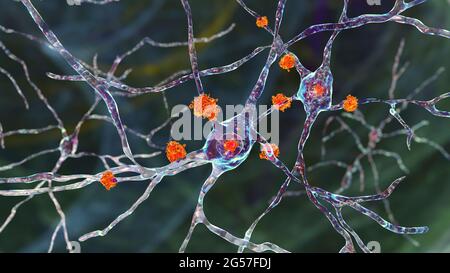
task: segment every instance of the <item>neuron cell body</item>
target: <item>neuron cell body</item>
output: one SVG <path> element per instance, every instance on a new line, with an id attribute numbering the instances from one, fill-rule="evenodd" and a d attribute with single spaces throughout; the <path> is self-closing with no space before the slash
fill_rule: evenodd
<path id="1" fill-rule="evenodd" d="M 254 129 L 253 120 L 251 120 L 253 111 L 248 109 L 254 109 L 247 107 L 242 112 L 231 118 L 220 123 L 215 123 L 211 132 L 208 136 L 202 151 L 206 154 L 208 160 L 211 160 L 213 165 L 224 171 L 228 171 L 237 168 L 241 163 L 245 161 L 249 154 L 253 145 L 256 141 L 254 134 Z M 233 149 L 227 149 L 231 143 L 235 146 Z"/>
<path id="2" fill-rule="evenodd" d="M 306 113 L 319 113 L 323 111 L 328 111 L 331 107 L 332 103 L 333 85 L 333 78 L 332 74 L 330 70 L 327 66 L 322 65 L 315 71 L 309 74 L 301 80 L 296 96 L 296 98 L 302 102 Z"/>

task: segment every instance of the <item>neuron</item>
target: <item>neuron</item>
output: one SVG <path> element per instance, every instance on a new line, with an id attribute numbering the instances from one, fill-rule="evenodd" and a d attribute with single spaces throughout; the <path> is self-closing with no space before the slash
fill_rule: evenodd
<path id="1" fill-rule="evenodd" d="M 38 87 L 30 80 L 26 64 L 2 45 L 3 50 L 9 58 L 20 64 L 29 83 L 54 116 L 57 124 L 43 128 L 12 131 L 0 131 L 0 140 L 4 148 L 4 138 L 20 134 L 37 134 L 58 128 L 61 133 L 61 141 L 58 147 L 31 155 L 19 162 L 3 166 L 0 170 L 8 170 L 36 157 L 51 153 L 59 153 L 59 158 L 51 171 L 38 173 L 23 177 L 0 178 L 0 183 L 9 186 L 24 185 L 28 188 L 0 190 L 1 196 L 21 196 L 26 197 L 14 207 L 0 229 L 0 234 L 13 219 L 20 206 L 36 196 L 45 194 L 50 197 L 60 218 L 50 241 L 49 252 L 57 235 L 62 228 L 67 249 L 71 249 L 71 241 L 64 213 L 55 195 L 59 192 L 77 190 L 99 182 L 109 190 L 118 190 L 130 181 L 140 181 L 149 183 L 144 192 L 130 207 L 104 228 L 87 233 L 79 237 L 78 241 L 83 242 L 95 237 L 107 235 L 115 226 L 128 217 L 149 197 L 154 188 L 168 176 L 173 176 L 189 169 L 208 164 L 212 166 L 211 173 L 201 187 L 189 230 L 178 251 L 185 252 L 196 226 L 203 225 L 211 232 L 236 246 L 239 253 L 247 249 L 257 252 L 287 252 L 289 251 L 271 242 L 256 243 L 252 241 L 252 234 L 259 221 L 281 202 L 291 183 L 296 183 L 303 187 L 305 194 L 315 207 L 321 211 L 345 242 L 339 252 L 356 252 L 354 241 L 363 252 L 370 252 L 365 243 L 343 217 L 342 208 L 349 207 L 370 218 L 389 231 L 403 235 L 421 234 L 429 231 L 427 226 L 411 227 L 400 226 L 393 219 L 387 220 L 363 205 L 367 202 L 385 201 L 405 177 L 401 177 L 392 182 L 390 186 L 372 195 L 352 196 L 341 195 L 343 190 L 332 192 L 309 184 L 303 151 L 315 121 L 322 112 L 346 111 L 365 126 L 373 128 L 364 121 L 358 108 L 368 103 L 383 103 L 389 106 L 389 116 L 382 124 L 395 120 L 404 128 L 394 134 L 405 134 L 408 150 L 412 141 L 427 143 L 439 149 L 434 143 L 415 136 L 416 126 L 410 127 L 401 116 L 401 110 L 410 104 L 421 107 L 436 117 L 450 117 L 450 112 L 439 110 L 435 104 L 450 96 L 448 92 L 429 100 L 417 100 L 410 96 L 404 99 L 396 99 L 392 90 L 389 94 L 389 99 L 369 98 L 357 98 L 348 94 L 346 99 L 338 103 L 333 103 L 333 76 L 330 63 L 333 43 L 341 31 L 362 27 L 368 24 L 394 22 L 413 26 L 423 34 L 450 38 L 450 31 L 426 26 L 417 19 L 401 14 L 427 0 L 396 0 L 391 10 L 383 14 L 365 14 L 355 17 L 347 16 L 349 0 L 345 0 L 339 22 L 311 25 L 284 43 L 280 33 L 286 0 L 278 0 L 273 23 L 247 6 L 242 0 L 235 0 L 249 15 L 254 17 L 256 26 L 273 37 L 271 44 L 259 47 L 231 64 L 200 70 L 197 57 L 196 44 L 218 38 L 229 32 L 234 26 L 212 37 L 195 38 L 191 8 L 188 0 L 180 0 L 187 19 L 187 42 L 159 43 L 147 38 L 125 53 L 117 57 L 107 73 L 99 69 L 94 58 L 93 65 L 89 65 L 74 57 L 61 43 L 29 0 L 20 0 L 22 4 L 43 34 L 45 40 L 3 27 L 2 31 L 8 34 L 15 34 L 40 43 L 57 52 L 75 72 L 75 75 L 60 75 L 48 73 L 50 79 L 87 82 L 95 95 L 95 101 L 79 122 L 72 134 L 67 133 L 63 123 Z M 160 152 L 149 154 L 134 154 L 128 142 L 127 133 L 135 135 L 146 141 L 150 147 L 163 149 L 151 141 L 153 134 L 170 123 L 170 119 L 148 134 L 141 134 L 123 124 L 114 96 L 135 97 L 150 93 L 160 93 L 191 80 L 195 82 L 196 94 L 191 102 L 193 111 L 212 122 L 213 126 L 201 149 L 184 152 L 185 146 L 179 143 L 173 143 L 165 149 L 170 163 L 159 167 L 149 167 L 139 164 L 136 159 L 157 156 Z M 262 147 L 260 157 L 269 161 L 286 176 L 275 197 L 241 237 L 211 223 L 204 212 L 204 198 L 223 174 L 239 167 L 248 157 L 254 145 Z M 124 58 L 128 57 L 146 44 L 159 47 L 187 46 L 191 67 L 190 71 L 180 71 L 158 85 L 142 88 L 129 86 L 123 82 L 129 71 L 120 76 L 115 76 L 117 68 Z M 206 93 L 202 78 L 233 71 L 262 52 L 268 50 L 267 58 L 254 85 L 245 101 L 242 111 L 230 118 L 223 121 L 216 119 L 215 99 Z M 268 141 L 258 132 L 255 120 L 287 108 L 294 102 L 300 102 L 303 106 L 306 116 L 298 144 L 297 157 L 291 170 L 279 157 L 279 148 Z M 99 119 L 113 124 L 120 139 L 122 154 L 113 156 L 78 151 L 78 135 L 84 122 L 89 119 Z M 273 97 L 273 106 L 265 113 L 258 115 L 256 109 L 259 100 L 265 89 L 266 82 L 271 68 L 277 61 L 281 69 L 295 70 L 301 78 L 296 94 L 290 97 L 282 95 Z M 321 32 L 332 32 L 324 48 L 322 63 L 313 71 L 308 70 L 289 48 L 301 40 Z M 98 174 L 82 174 L 60 175 L 58 171 L 62 163 L 69 158 L 98 157 L 106 169 Z M 109 112 L 108 116 L 92 114 L 99 103 L 104 103 Z M 379 127 L 374 127 L 373 140 L 368 146 L 373 145 L 383 136 Z M 373 148 L 363 148 L 363 156 L 371 157 L 380 151 Z M 10 74 L 3 70 L 27 105 L 26 100 Z M 114 1 L 80 1 L 93 4 L 107 4 Z M 346 127 L 341 118 L 334 119 Z M 397 157 L 386 152 L 385 156 Z M 345 182 L 343 189 L 351 182 Z"/>
<path id="2" fill-rule="evenodd" d="M 362 193 L 365 189 L 365 172 L 363 166 L 363 160 L 367 160 L 370 166 L 374 182 L 375 189 L 378 193 L 382 192 L 380 185 L 379 170 L 373 157 L 385 157 L 393 160 L 401 171 L 408 175 L 409 170 L 406 166 L 401 156 L 396 152 L 383 149 L 378 147 L 383 140 L 399 136 L 408 134 L 407 129 L 400 129 L 390 132 L 384 132 L 387 125 L 393 121 L 392 115 L 387 116 L 376 125 L 369 124 L 366 120 L 363 112 L 357 110 L 357 99 L 352 96 L 354 104 L 349 103 L 347 111 L 338 116 L 331 116 L 326 120 L 322 130 L 321 157 L 321 161 L 308 167 L 309 172 L 320 169 L 324 167 L 333 166 L 344 169 L 344 174 L 340 182 L 340 186 L 334 193 L 341 193 L 347 190 L 352 186 L 353 178 L 355 174 L 359 174 L 359 189 Z M 327 149 L 326 144 L 342 133 L 348 133 L 353 140 L 359 152 L 349 163 L 338 160 L 326 160 Z M 406 43 L 402 40 L 395 56 L 392 68 L 391 83 L 387 92 L 390 99 L 393 99 L 398 82 L 409 66 L 409 61 L 401 66 L 400 59 Z M 411 129 L 414 133 L 412 140 L 417 143 L 425 144 L 430 146 L 439 152 L 446 160 L 450 160 L 450 154 L 439 144 L 429 139 L 418 136 L 415 132 L 429 124 L 428 120 L 423 120 L 411 127 Z M 408 95 L 408 99 L 412 99 L 423 91 L 432 83 L 438 79 L 441 74 L 445 71 L 444 67 L 439 67 L 435 73 L 420 84 Z M 367 136 L 367 143 L 364 145 L 360 137 L 345 119 L 355 121 L 361 125 L 368 131 Z M 388 199 L 383 199 L 382 201 L 390 222 L 397 223 L 397 221 L 392 210 Z M 306 194 L 305 190 L 287 191 L 282 196 L 300 196 Z M 397 110 L 399 114 L 407 108 L 408 103 L 402 103 Z M 418 246 L 418 242 L 406 234 L 405 236 L 413 245 Z M 329 130 L 333 123 L 337 123 L 339 127 L 333 130 Z"/>

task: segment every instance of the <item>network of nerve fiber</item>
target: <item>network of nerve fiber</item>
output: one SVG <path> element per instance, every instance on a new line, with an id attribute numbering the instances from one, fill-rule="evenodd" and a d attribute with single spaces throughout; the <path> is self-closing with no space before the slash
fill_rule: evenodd
<path id="1" fill-rule="evenodd" d="M 333 75 L 330 64 L 333 43 L 340 32 L 372 24 L 394 22 L 413 26 L 423 34 L 437 36 L 433 39 L 450 38 L 450 31 L 427 26 L 417 19 L 405 16 L 404 12 L 421 4 L 426 4 L 427 0 L 396 0 L 391 10 L 383 14 L 365 14 L 350 18 L 347 13 L 350 0 L 343 0 L 343 7 L 338 22 L 311 25 L 286 42 L 279 35 L 287 0 L 277 0 L 274 22 L 270 22 L 267 16 L 258 14 L 241 0 L 235 0 L 255 21 L 255 27 L 265 31 L 273 38 L 270 45 L 258 47 L 249 54 L 231 64 L 200 70 L 197 57 L 196 44 L 209 42 L 222 37 L 234 29 L 234 24 L 227 29 L 210 37 L 195 38 L 191 8 L 188 0 L 180 0 L 187 19 L 187 42 L 159 43 L 147 37 L 131 49 L 117 57 L 108 72 L 99 70 L 95 57 L 92 65 L 79 60 L 66 49 L 41 16 L 30 0 L 21 0 L 21 5 L 26 9 L 45 39 L 0 26 L 1 31 L 9 35 L 19 35 L 41 44 L 58 53 L 76 73 L 72 75 L 46 74 L 50 79 L 64 81 L 80 81 L 88 83 L 95 96 L 94 102 L 78 123 L 74 131 L 69 135 L 63 122 L 37 85 L 31 81 L 26 63 L 0 42 L 0 47 L 7 57 L 20 65 L 28 82 L 51 113 L 56 123 L 43 128 L 8 131 L 0 125 L 0 146 L 5 149 L 7 139 L 13 136 L 39 134 L 57 128 L 61 134 L 60 146 L 33 154 L 21 161 L 0 167 L 0 171 L 10 170 L 34 158 L 51 153 L 58 153 L 59 157 L 52 170 L 23 177 L 0 178 L 0 183 L 13 188 L 0 190 L 0 195 L 4 197 L 17 196 L 25 198 L 12 208 L 11 213 L 0 226 L 0 234 L 7 228 L 23 204 L 40 195 L 49 195 L 60 218 L 50 241 L 49 252 L 53 249 L 55 239 L 62 230 L 68 251 L 72 248 L 70 228 L 66 223 L 66 216 L 56 196 L 59 192 L 77 190 L 99 182 L 108 190 L 118 191 L 130 181 L 141 181 L 148 184 L 144 192 L 129 209 L 118 216 L 106 227 L 85 234 L 76 239 L 81 243 L 98 236 L 106 236 L 115 226 L 128 217 L 149 197 L 153 189 L 168 176 L 174 176 L 186 170 L 207 164 L 212 164 L 212 171 L 201 187 L 189 229 L 179 251 L 184 253 L 196 228 L 201 223 L 212 233 L 235 245 L 240 253 L 247 249 L 257 252 L 289 252 L 282 247 L 270 242 L 257 243 L 252 240 L 252 235 L 259 221 L 292 192 L 288 190 L 290 184 L 297 183 L 303 187 L 302 192 L 329 221 L 346 242 L 339 252 L 357 252 L 354 242 L 362 252 L 371 252 L 358 234 L 343 218 L 342 208 L 349 207 L 370 218 L 389 231 L 407 236 L 428 232 L 428 226 L 408 227 L 400 226 L 392 215 L 387 198 L 406 177 L 400 177 L 382 191 L 378 183 L 378 173 L 372 157 L 378 155 L 394 158 L 402 170 L 408 172 L 397 153 L 376 148 L 378 142 L 385 138 L 398 135 L 406 135 L 406 145 L 410 150 L 412 141 L 428 144 L 440 151 L 449 160 L 449 154 L 439 145 L 427 139 L 416 136 L 415 131 L 426 124 L 421 123 L 410 127 L 400 115 L 409 103 L 427 110 L 433 116 L 449 118 L 450 112 L 436 108 L 437 103 L 450 96 L 450 92 L 428 100 L 417 100 L 413 97 L 420 92 L 444 70 L 440 69 L 405 99 L 394 98 L 396 82 L 403 72 L 398 62 L 403 46 L 402 42 L 394 65 L 392 83 L 388 99 L 370 98 L 359 98 L 347 93 L 344 101 L 333 103 Z M 205 197 L 222 174 L 236 169 L 246 160 L 255 144 L 261 151 L 260 158 L 269 161 L 287 177 L 267 207 L 251 225 L 243 235 L 234 234 L 209 221 L 203 209 Z M 206 118 L 214 125 L 202 148 L 192 151 L 184 144 L 171 140 L 164 148 L 152 142 L 152 135 L 170 124 L 170 118 L 145 136 L 123 124 L 115 96 L 129 98 L 151 93 L 160 93 L 191 80 L 195 82 L 196 92 L 192 92 L 192 100 L 186 103 L 196 116 Z M 192 70 L 177 72 L 156 86 L 139 88 L 130 86 L 124 83 L 129 71 L 117 77 L 116 72 L 121 62 L 145 45 L 160 47 L 187 47 Z M 326 142 L 342 131 L 350 132 L 361 152 L 350 165 L 339 161 L 324 161 L 312 166 L 306 166 L 303 151 L 316 120 L 322 112 L 344 112 L 343 117 L 359 121 L 365 127 L 369 129 L 369 143 L 365 147 L 343 118 L 334 115 L 327 121 L 322 142 Z M 217 100 L 203 83 L 202 78 L 233 71 L 256 56 L 268 50 L 268 55 L 240 113 L 223 121 L 216 119 L 218 113 Z M 298 143 L 295 165 L 290 169 L 279 157 L 280 151 L 277 145 L 271 143 L 259 132 L 255 121 L 269 115 L 274 111 L 284 111 L 295 103 L 302 103 L 306 116 Z M 84 122 L 92 119 L 105 121 L 114 125 L 120 139 L 122 154 L 115 156 L 78 151 L 78 136 Z M 267 112 L 258 115 L 256 109 L 263 93 L 270 70 L 274 64 L 285 70 L 298 73 L 300 80 L 298 89 L 292 98 L 280 93 L 272 95 L 272 106 Z M 292 45 L 310 36 L 322 32 L 331 33 L 323 51 L 323 59 L 318 68 L 313 71 L 308 70 L 294 53 L 289 50 Z M 347 169 L 340 188 L 335 193 L 310 184 L 307 173 L 324 165 L 334 165 Z M 360 165 L 360 160 L 367 157 L 370 162 L 375 178 L 377 192 L 373 195 L 351 196 L 342 195 L 350 184 L 354 173 L 360 172 L 362 189 L 364 175 Z M 105 170 L 96 174 L 58 174 L 60 167 L 68 158 L 94 157 L 101 161 Z M 364 119 L 362 105 L 373 103 L 387 104 L 390 110 L 387 118 L 378 126 L 369 125 Z M 133 153 L 126 134 L 132 134 L 146 141 L 149 146 L 160 151 L 149 154 Z M 138 163 L 137 159 L 162 155 L 164 151 L 169 163 L 160 167 L 148 167 Z M 385 219 L 375 212 L 365 207 L 365 202 L 383 201 L 390 219 Z M 0 71 L 10 80 L 27 108 L 29 103 L 11 73 L 0 67 Z M 392 133 L 383 133 L 384 126 L 394 120 L 404 128 Z M 92 113 L 100 103 L 104 103 L 108 110 L 109 116 Z M 336 120 L 342 127 L 326 135 L 327 125 Z M 79 0 L 80 4 L 108 4 L 113 1 Z M 12 186 L 23 185 L 30 187 L 17 189 Z M 164 95 L 166 111 L 168 105 Z"/>

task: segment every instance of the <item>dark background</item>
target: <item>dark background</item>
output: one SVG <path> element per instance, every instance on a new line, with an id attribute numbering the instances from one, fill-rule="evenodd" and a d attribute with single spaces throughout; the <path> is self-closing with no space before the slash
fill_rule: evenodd
<path id="1" fill-rule="evenodd" d="M 104 6 L 87 4 L 77 7 L 68 6 L 64 0 L 32 1 L 69 51 L 89 64 L 97 52 L 100 68 L 106 72 L 116 56 L 128 50 L 145 36 L 163 42 L 187 40 L 186 19 L 180 2 L 173 0 L 124 0 Z M 362 97 L 387 97 L 393 60 L 401 38 L 406 39 L 402 62 L 410 61 L 410 67 L 398 84 L 397 97 L 404 97 L 440 67 L 450 68 L 450 43 L 445 38 L 423 35 L 411 26 L 385 23 L 343 31 L 335 41 L 332 62 L 334 81 L 334 102 L 340 101 L 349 93 Z M 410 226 L 429 225 L 428 234 L 413 236 L 421 245 L 416 247 L 403 237 L 385 230 L 370 219 L 349 209 L 344 209 L 344 216 L 365 242 L 375 240 L 381 242 L 382 252 L 449 252 L 450 200 L 449 162 L 438 152 L 429 146 L 413 142 L 411 151 L 407 151 L 404 135 L 383 141 L 380 148 L 400 153 L 410 171 L 406 179 L 389 199 L 394 213 L 401 225 Z M 82 244 L 82 252 L 177 252 L 187 232 L 200 187 L 210 171 L 210 164 L 164 179 L 134 214 L 114 228 L 107 236 L 93 239 Z M 210 221 L 240 237 L 264 209 L 284 179 L 284 175 L 267 161 L 259 160 L 256 146 L 248 159 L 237 169 L 222 176 L 205 199 L 205 211 Z M 192 0 L 195 37 L 209 36 L 226 28 L 234 22 L 236 27 L 230 34 L 209 44 L 197 45 L 200 68 L 225 65 L 241 58 L 258 46 L 271 44 L 271 36 L 255 27 L 254 19 L 232 0 Z M 305 197 L 288 197 L 259 223 L 251 240 L 257 242 L 270 241 L 294 252 L 338 252 L 344 241 L 332 228 L 328 221 Z M 12 52 L 27 61 L 32 79 L 42 90 L 63 120 L 69 133 L 93 101 L 93 92 L 87 84 L 55 81 L 45 77 L 46 72 L 73 74 L 71 68 L 55 52 L 18 36 L 0 33 L 0 38 Z M 81 190 L 56 194 L 65 211 L 71 240 L 75 240 L 84 233 L 104 227 L 133 203 L 146 187 L 146 183 L 135 182 L 122 185 L 108 192 L 97 182 Z M 14 220 L 0 236 L 0 252 L 39 252 L 47 250 L 51 235 L 59 220 L 48 195 L 40 195 L 22 207 Z M 15 77 L 29 100 L 31 108 L 26 111 L 20 98 L 4 75 L 0 75 L 0 121 L 6 131 L 22 128 L 36 128 L 56 123 L 26 82 L 21 67 L 0 53 L 0 65 Z M 146 47 L 126 60 L 121 66 L 118 74 L 128 68 L 134 68 L 126 82 L 135 87 L 151 86 L 175 72 L 190 67 L 186 47 L 164 49 Z M 255 82 L 266 56 L 266 51 L 234 72 L 202 79 L 206 90 L 219 100 L 220 105 L 243 103 Z M 289 0 L 280 32 L 285 41 L 311 24 L 336 21 L 340 14 L 342 1 L 323 0 L 319 1 Z M 167 119 L 160 94 L 150 94 L 131 99 L 116 98 L 125 124 L 141 132 L 147 132 Z M 0 150 L 0 166 L 17 161 L 37 151 L 58 146 L 60 135 L 56 129 L 42 135 L 6 137 L 6 150 Z M 109 123 L 89 120 L 81 130 L 79 151 L 114 154 L 121 153 L 116 131 Z M 294 107 L 281 114 L 281 159 L 291 167 L 295 160 L 297 144 L 305 115 L 301 104 L 295 103 Z M 431 124 L 417 132 L 419 136 L 428 138 L 450 150 L 449 120 L 432 116 L 421 108 L 410 106 L 402 116 L 411 126 L 426 118 Z M 43 37 L 21 3 L 11 1 L 1 1 L 0 25 Z M 427 25 L 450 29 L 449 1 L 433 0 L 414 8 L 405 14 L 421 19 Z M 330 33 L 322 33 L 307 38 L 291 48 L 307 68 L 314 70 L 321 62 L 322 50 Z M 292 96 L 298 88 L 299 78 L 294 72 L 288 73 L 273 66 L 260 104 L 269 104 L 271 95 L 279 91 Z M 187 252 L 221 252 L 236 251 L 237 247 L 212 234 L 203 226 L 198 226 L 188 247 Z M 327 158 L 349 162 L 359 153 L 349 134 L 343 133 L 328 144 Z M 327 117 L 341 113 L 325 113 L 318 118 L 305 149 L 306 162 L 310 166 L 320 161 L 321 132 Z M 13 170 L 0 173 L 1 177 L 21 176 L 51 170 L 58 155 L 52 154 L 35 159 Z M 338 188 L 344 171 L 332 166 L 309 173 L 311 183 L 332 191 Z M 396 178 L 404 175 L 392 159 L 378 156 L 375 160 L 380 171 L 380 183 L 384 189 Z M 59 173 L 64 174 L 102 172 L 103 168 L 98 160 L 68 160 Z M 194 83 L 190 82 L 166 91 L 170 105 L 188 104 L 196 94 Z M 368 6 L 365 1 L 351 1 L 350 17 L 365 13 L 379 13 L 389 10 L 393 1 L 382 0 L 383 6 Z M 447 71 L 418 98 L 428 99 L 449 91 L 450 77 Z M 370 124 L 375 124 L 388 115 L 388 106 L 380 104 L 360 107 Z M 272 25 L 276 1 L 253 1 L 245 2 L 260 14 L 267 15 Z M 0 220 L 6 219 L 12 206 L 23 198 L 1 197 L 0 202 Z M 153 151 L 143 141 L 129 136 L 134 153 L 149 153 Z M 363 160 L 366 177 L 366 188 L 363 194 L 375 193 L 372 174 L 367 162 Z M 366 144 L 368 131 L 356 122 L 348 121 Z M 159 166 L 167 163 L 165 155 L 143 163 L 147 166 Z M 163 146 L 168 140 L 168 130 L 155 136 L 155 142 Z M 367 205 L 386 218 L 382 202 Z M 356 175 L 354 185 L 345 193 L 349 195 L 360 194 Z M 65 251 L 61 233 L 56 242 L 55 251 Z M 201 146 L 202 142 L 186 142 L 189 152 Z M 397 122 L 392 122 L 387 132 L 402 128 Z M 450 110 L 447 100 L 439 104 L 440 109 Z M 102 103 L 95 113 L 107 113 Z"/>

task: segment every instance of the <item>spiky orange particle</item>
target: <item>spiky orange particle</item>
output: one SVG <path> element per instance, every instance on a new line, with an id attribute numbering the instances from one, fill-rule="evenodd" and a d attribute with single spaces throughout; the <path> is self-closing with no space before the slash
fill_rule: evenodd
<path id="1" fill-rule="evenodd" d="M 167 144 L 166 149 L 166 155 L 169 161 L 172 162 L 185 158 L 187 153 L 186 154 L 185 146 L 187 145 L 183 144 L 183 145 L 175 141 L 171 141 Z"/>
<path id="2" fill-rule="evenodd" d="M 267 16 L 261 16 L 256 19 L 256 26 L 260 28 L 263 28 L 267 26 L 268 24 L 268 20 Z"/>
<path id="3" fill-rule="evenodd" d="M 239 141 L 235 139 L 230 139 L 232 140 L 225 140 L 223 144 L 225 151 L 229 152 L 234 153 L 235 151 L 239 146 Z"/>
<path id="4" fill-rule="evenodd" d="M 320 84 L 315 84 L 313 87 L 314 94 L 317 96 L 323 96 L 325 92 L 325 87 L 324 87 Z"/>
<path id="5" fill-rule="evenodd" d="M 281 93 L 279 93 L 274 96 L 272 96 L 272 103 L 275 108 L 283 112 L 287 109 L 291 107 L 292 98 L 288 97 Z"/>
<path id="6" fill-rule="evenodd" d="M 105 171 L 102 175 L 100 179 L 100 183 L 109 191 L 109 190 L 117 185 L 117 180 L 114 175 L 113 172 L 109 171 Z"/>
<path id="7" fill-rule="evenodd" d="M 217 107 L 217 102 L 218 100 L 213 98 L 206 94 L 202 94 L 198 96 L 194 98 L 194 99 L 189 106 L 190 109 L 193 109 L 194 113 L 195 116 L 200 117 L 206 118 L 209 120 L 215 120 L 220 110 L 218 106 Z"/>
<path id="8" fill-rule="evenodd" d="M 273 152 L 273 156 L 278 157 L 280 152 L 279 149 L 279 148 L 276 144 L 270 143 L 272 144 L 266 143 L 261 147 L 261 151 L 259 155 L 259 158 L 262 159 L 269 160 L 269 158 L 266 151 L 266 149 L 269 153 L 271 148 Z"/>
<path id="9" fill-rule="evenodd" d="M 355 97 L 351 95 L 348 95 L 344 101 L 343 104 L 343 109 L 348 112 L 354 112 L 358 107 L 358 99 Z"/>
<path id="10" fill-rule="evenodd" d="M 294 66 L 295 68 L 295 57 L 291 54 L 286 54 L 280 59 L 279 64 L 280 68 L 287 70 L 289 72 Z"/>

